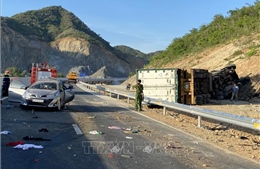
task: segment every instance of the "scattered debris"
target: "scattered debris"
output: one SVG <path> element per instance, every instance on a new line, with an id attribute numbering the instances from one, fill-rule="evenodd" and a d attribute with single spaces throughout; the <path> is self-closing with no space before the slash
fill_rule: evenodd
<path id="1" fill-rule="evenodd" d="M 1 134 L 4 134 L 6 135 L 13 134 L 9 131 L 2 131 Z"/>
<path id="2" fill-rule="evenodd" d="M 126 134 L 132 133 L 132 131 L 124 131 L 124 133 L 128 133 Z"/>
<path id="3" fill-rule="evenodd" d="M 126 155 L 122 154 L 121 157 L 129 158 L 133 158 L 129 155 Z"/>
<path id="4" fill-rule="evenodd" d="M 45 128 L 43 128 L 38 131 L 40 132 L 50 132 Z"/>
<path id="5" fill-rule="evenodd" d="M 26 136 L 22 139 L 26 140 L 30 140 L 41 141 L 51 141 L 51 139 L 44 139 L 40 137 L 36 138 L 32 136 Z"/>
<path id="6" fill-rule="evenodd" d="M 150 130 L 145 130 L 147 129 L 143 130 L 148 133 L 152 133 L 151 132 Z"/>
<path id="7" fill-rule="evenodd" d="M 100 135 L 105 134 L 99 131 L 93 130 L 95 131 L 90 131 L 89 134 L 98 135 Z"/>
<path id="8" fill-rule="evenodd" d="M 114 154 L 109 154 L 107 155 L 109 158 L 113 158 L 114 156 Z"/>
<path id="9" fill-rule="evenodd" d="M 133 129 L 129 128 L 123 128 L 123 130 L 127 131 L 131 131 Z"/>
<path id="10" fill-rule="evenodd" d="M 131 139 L 132 139 L 132 137 L 127 136 L 124 138 Z"/>
<path id="11" fill-rule="evenodd" d="M 132 133 L 138 133 L 140 131 L 138 129 L 134 129 L 133 128 Z"/>
<path id="12" fill-rule="evenodd" d="M 24 144 L 22 145 L 20 144 L 12 148 L 20 148 L 24 150 L 28 150 L 30 148 L 35 148 L 40 149 L 44 147 L 41 145 L 28 144 Z"/>
<path id="13" fill-rule="evenodd" d="M 209 167 L 211 165 L 207 164 L 203 164 L 203 167 Z"/>
<path id="14" fill-rule="evenodd" d="M 42 154 L 42 151 L 39 151 L 39 154 Z"/>
<path id="15" fill-rule="evenodd" d="M 71 147 L 70 146 L 67 147 L 69 151 L 70 149 L 71 151 Z"/>
<path id="16" fill-rule="evenodd" d="M 96 118 L 96 116 L 88 116 L 87 118 L 91 119 Z"/>
<path id="17" fill-rule="evenodd" d="M 118 129 L 118 130 L 122 129 L 122 128 L 115 126 L 110 126 L 107 128 L 112 129 Z"/>
<path id="18" fill-rule="evenodd" d="M 21 144 L 25 144 L 21 141 L 16 141 L 18 142 L 10 142 L 5 145 L 8 146 L 16 146 L 20 144 L 23 145 Z"/>
<path id="19" fill-rule="evenodd" d="M 177 149 L 181 149 L 181 147 L 178 147 L 171 144 L 169 144 L 169 146 L 168 144 L 166 148 L 172 148 Z"/>

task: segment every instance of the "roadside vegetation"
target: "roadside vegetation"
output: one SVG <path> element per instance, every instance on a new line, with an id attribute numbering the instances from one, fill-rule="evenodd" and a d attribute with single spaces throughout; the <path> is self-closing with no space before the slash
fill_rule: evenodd
<path id="1" fill-rule="evenodd" d="M 108 48 L 112 49 L 111 48 L 108 42 L 103 39 L 88 27 L 76 16 L 72 13 L 64 9 L 60 6 L 50 6 L 52 7 L 47 7 L 40 10 L 32 10 L 14 15 L 10 18 L 6 17 L 1 18 L 3 23 L 7 23 L 12 29 L 22 34 L 27 36 L 29 35 L 33 35 L 37 36 L 43 40 L 49 42 L 53 41 L 60 38 L 68 37 L 68 36 L 77 38 L 81 38 L 86 40 L 94 44 Z"/>
<path id="2" fill-rule="evenodd" d="M 202 25 L 199 29 L 194 28 L 190 30 L 190 33 L 188 33 L 182 37 L 173 39 L 172 43 L 168 46 L 166 50 L 152 58 L 152 59 L 148 67 L 161 67 L 167 63 L 173 62 L 182 58 L 194 54 L 198 53 L 210 47 L 220 44 L 224 44 L 231 41 L 242 37 L 251 35 L 256 34 L 260 32 L 260 1 L 256 1 L 253 5 L 248 5 L 240 9 L 232 10 L 228 11 L 228 16 L 218 15 L 220 14 L 215 15 L 213 20 L 210 24 L 206 25 Z M 250 50 L 245 53 L 245 56 L 249 57 L 256 54 L 259 50 L 259 46 L 251 46 Z M 233 55 L 238 55 L 243 53 L 243 51 L 236 51 Z"/>

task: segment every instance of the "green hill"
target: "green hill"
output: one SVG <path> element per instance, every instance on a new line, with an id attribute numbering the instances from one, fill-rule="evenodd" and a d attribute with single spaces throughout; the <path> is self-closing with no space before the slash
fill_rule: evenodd
<path id="1" fill-rule="evenodd" d="M 175 62 L 180 59 L 188 56 L 193 55 L 216 45 L 220 44 L 224 44 L 229 42 L 235 39 L 238 39 L 244 36 L 248 36 L 254 34 L 260 33 L 260 2 L 256 1 L 253 5 L 249 5 L 240 9 L 232 10 L 228 11 L 228 16 L 218 15 L 220 14 L 215 15 L 213 20 L 210 24 L 206 25 L 202 25 L 199 29 L 194 28 L 190 30 L 190 32 L 180 38 L 175 38 L 172 43 L 168 46 L 166 50 L 154 57 L 148 66 L 151 67 L 162 67 L 166 64 L 171 62 Z M 251 46 L 252 49 L 251 54 L 256 53 L 260 46 Z M 242 51 L 236 51 L 239 53 Z"/>
<path id="2" fill-rule="evenodd" d="M 146 54 L 140 51 L 124 45 L 117 45 L 119 46 L 114 46 L 114 48 L 124 53 L 130 54 L 130 55 L 142 58 L 149 61 L 156 55 L 157 55 L 163 51 L 158 51 Z"/>
<path id="3" fill-rule="evenodd" d="M 34 35 L 40 38 L 45 41 L 50 42 L 60 38 L 71 36 L 69 37 L 75 37 L 84 39 L 92 43 L 104 46 L 109 49 L 112 49 L 108 42 L 103 39 L 88 27 L 76 16 L 72 13 L 64 9 L 60 6 L 52 6 L 50 7 L 43 8 L 39 10 L 32 10 L 22 13 L 17 14 L 11 17 L 12 18 L 3 17 L 1 21 L 7 23 L 9 27 L 10 27 L 14 30 L 27 36 Z"/>

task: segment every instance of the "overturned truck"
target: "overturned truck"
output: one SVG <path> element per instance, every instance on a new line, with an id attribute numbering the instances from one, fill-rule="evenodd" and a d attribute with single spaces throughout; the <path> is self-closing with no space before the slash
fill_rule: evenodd
<path id="1" fill-rule="evenodd" d="M 226 98 L 230 98 L 230 97 L 232 93 L 232 87 L 234 83 L 236 83 L 240 84 L 239 82 L 239 78 L 235 70 L 236 69 L 236 65 L 234 64 L 222 68 L 221 70 L 215 70 L 211 72 L 212 82 L 212 92 L 211 94 L 213 99 L 221 100 L 222 99 Z"/>
<path id="2" fill-rule="evenodd" d="M 154 98 L 159 100 L 163 100 L 185 104 L 196 104 L 200 105 L 208 103 L 211 99 L 215 99 L 219 100 L 230 97 L 232 91 L 232 87 L 235 82 L 239 84 L 239 78 L 235 70 L 237 66 L 233 64 L 225 67 L 220 70 L 215 70 L 210 72 L 205 69 L 180 69 L 176 68 L 160 69 L 141 69 L 137 71 L 137 79 L 141 80 L 144 87 L 144 95 L 147 97 Z"/>

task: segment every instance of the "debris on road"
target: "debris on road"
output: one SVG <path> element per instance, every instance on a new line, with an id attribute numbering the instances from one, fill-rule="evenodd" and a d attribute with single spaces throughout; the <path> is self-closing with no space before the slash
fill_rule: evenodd
<path id="1" fill-rule="evenodd" d="M 115 129 L 119 130 L 123 128 L 121 128 L 116 126 L 110 126 L 107 128 L 111 129 Z"/>
<path id="2" fill-rule="evenodd" d="M 95 131 L 90 131 L 89 134 L 98 135 L 100 135 L 105 134 L 99 131 L 93 130 Z"/>
<path id="3" fill-rule="evenodd" d="M 129 158 L 133 158 L 129 155 L 126 155 L 122 154 L 121 157 Z"/>
<path id="4" fill-rule="evenodd" d="M 20 144 L 23 145 L 21 144 L 25 144 L 21 141 L 16 141 L 18 142 L 10 142 L 5 145 L 8 146 L 16 146 Z"/>
<path id="5" fill-rule="evenodd" d="M 123 130 L 127 131 L 131 131 L 133 129 L 129 128 L 123 128 Z"/>
<path id="6" fill-rule="evenodd" d="M 138 133 L 140 131 L 138 129 L 134 129 L 133 128 L 132 133 Z"/>
<path id="7" fill-rule="evenodd" d="M 96 118 L 96 116 L 88 116 L 87 118 L 91 119 Z"/>
<path id="8" fill-rule="evenodd" d="M 3 131 L 2 130 L 1 135 L 3 134 L 6 135 L 13 134 L 9 131 Z"/>
<path id="9" fill-rule="evenodd" d="M 107 155 L 109 158 L 113 158 L 114 156 L 114 154 L 109 154 Z"/>
<path id="10" fill-rule="evenodd" d="M 40 137 L 26 136 L 22 138 L 25 140 L 29 140 L 42 141 L 51 141 L 51 139 L 44 139 Z"/>
<path id="11" fill-rule="evenodd" d="M 20 148 L 24 150 L 28 150 L 30 148 L 35 148 L 40 149 L 44 147 L 41 145 L 28 144 L 24 144 L 22 145 L 20 144 L 12 148 Z"/>
<path id="12" fill-rule="evenodd" d="M 43 128 L 38 131 L 40 132 L 50 132 L 45 128 Z"/>

